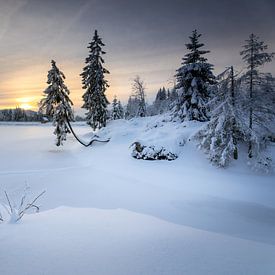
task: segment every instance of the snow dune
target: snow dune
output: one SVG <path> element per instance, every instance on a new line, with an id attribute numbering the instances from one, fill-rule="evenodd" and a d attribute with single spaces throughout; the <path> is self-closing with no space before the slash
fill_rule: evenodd
<path id="1" fill-rule="evenodd" d="M 53 142 L 52 127 L 48 125 L 0 125 L 0 189 L 8 191 L 13 200 L 18 200 L 26 183 L 34 194 L 46 189 L 46 195 L 40 199 L 41 213 L 26 215 L 19 224 L 0 223 L 0 274 L 149 274 L 274 274 L 275 266 L 275 175 L 262 175 L 249 171 L 242 158 L 226 170 L 213 167 L 188 139 L 201 124 L 191 123 L 183 125 L 164 122 L 165 116 L 127 121 L 121 120 L 113 122 L 99 134 L 111 138 L 109 144 L 97 144 L 89 148 L 84 148 L 71 137 L 62 148 L 56 148 Z M 147 144 L 161 145 L 178 154 L 179 158 L 173 162 L 161 161 L 144 161 L 131 158 L 129 146 L 137 139 Z M 75 128 L 82 138 L 88 140 L 91 135 L 90 130 L 83 124 L 76 124 Z M 5 200 L 1 191 L 0 200 Z M 185 146 L 178 146 L 185 141 Z"/>

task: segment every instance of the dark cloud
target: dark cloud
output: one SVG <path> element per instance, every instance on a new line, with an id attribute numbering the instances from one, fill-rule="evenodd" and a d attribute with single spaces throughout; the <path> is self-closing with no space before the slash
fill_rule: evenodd
<path id="1" fill-rule="evenodd" d="M 55 58 L 63 65 L 65 70 L 75 72 L 76 68 L 80 70 L 87 52 L 86 47 L 92 36 L 94 28 L 98 29 L 106 44 L 106 65 L 111 71 L 110 81 L 115 92 L 123 96 L 130 92 L 130 80 L 138 73 L 145 78 L 149 92 L 155 90 L 158 85 L 167 85 L 168 80 L 180 64 L 181 58 L 185 53 L 185 45 L 192 30 L 196 28 L 203 34 L 202 40 L 211 52 L 209 59 L 215 66 L 217 71 L 231 64 L 241 67 L 242 63 L 239 52 L 244 41 L 252 31 L 256 33 L 270 45 L 270 50 L 274 51 L 275 33 L 274 25 L 275 21 L 275 1 L 271 0 L 256 1 L 252 0 L 221 0 L 217 1 L 211 0 L 165 0 L 141 0 L 137 1 L 125 0 L 34 0 L 26 0 L 22 5 L 22 0 L 10 0 L 10 6 L 19 7 L 15 9 L 10 9 L 8 1 L 0 0 L 0 18 L 4 18 L 5 22 L 0 22 L 5 29 L 0 33 L 0 93 L 1 91 L 1 81 L 5 81 L 12 76 L 11 72 L 35 65 L 43 64 L 43 70 L 47 67 L 50 59 Z M 274 66 L 270 65 L 266 67 L 275 74 Z M 39 80 L 43 78 L 41 69 Z"/>

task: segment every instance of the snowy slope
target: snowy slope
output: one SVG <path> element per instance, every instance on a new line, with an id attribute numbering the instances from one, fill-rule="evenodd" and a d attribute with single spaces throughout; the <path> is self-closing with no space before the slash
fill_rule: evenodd
<path id="1" fill-rule="evenodd" d="M 21 225 L 6 225 L 5 232 L 5 238 L 1 239 L 2 247 L 7 248 L 1 251 L 1 274 L 94 274 L 138 274 L 269 274 L 275 267 L 274 259 L 275 253 L 275 246 L 249 241 L 199 230 L 166 222 L 147 215 L 143 215 L 120 209 L 112 210 L 101 210 L 97 209 L 60 207 L 53 210 L 46 211 L 37 216 L 29 215 Z"/>
<path id="2" fill-rule="evenodd" d="M 89 148 L 84 148 L 71 137 L 62 148 L 54 147 L 52 127 L 48 125 L 24 125 L 20 126 L 0 125 L 0 176 L 1 190 L 7 190 L 12 198 L 17 201 L 25 185 L 30 186 L 32 193 L 36 194 L 42 190 L 48 191 L 40 201 L 42 213 L 26 215 L 19 224 L 0 223 L 0 274 L 191 274 L 274 274 L 275 266 L 275 192 L 274 175 L 261 175 L 249 170 L 242 159 L 225 170 L 211 166 L 205 157 L 188 139 L 201 124 L 191 123 L 181 125 L 164 122 L 165 117 L 156 117 L 127 121 L 121 120 L 110 123 L 106 129 L 99 132 L 101 136 L 111 137 L 109 144 L 97 144 Z M 130 146 L 137 139 L 149 145 L 154 144 L 161 145 L 178 154 L 179 158 L 173 162 L 161 161 L 147 161 L 132 159 Z M 91 135 L 89 128 L 80 123 L 74 126 L 83 139 L 88 140 Z M 0 200 L 5 200 L 1 191 Z M 186 141 L 184 146 L 178 145 Z"/>

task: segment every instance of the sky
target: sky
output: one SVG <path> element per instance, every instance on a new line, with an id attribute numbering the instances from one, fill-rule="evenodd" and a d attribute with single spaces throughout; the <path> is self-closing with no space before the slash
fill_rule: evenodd
<path id="1" fill-rule="evenodd" d="M 192 30 L 197 29 L 202 35 L 201 39 L 206 49 L 212 52 L 207 55 L 208 61 L 214 65 L 215 73 L 221 72 L 226 66 L 233 65 L 240 70 L 245 68 L 239 53 L 244 42 L 252 32 L 259 36 L 269 45 L 269 51 L 275 51 L 275 0 L 221 0 L 217 1 L 211 0 L 157 0 L 53 0 L 0 0 L 0 109 L 11 108 L 18 106 L 35 109 L 46 87 L 47 73 L 50 68 L 50 62 L 53 58 L 66 76 L 65 83 L 70 90 L 75 110 L 80 113 L 82 101 L 81 74 L 88 51 L 87 47 L 96 28 L 106 45 L 105 66 L 111 73 L 107 76 L 110 86 L 106 93 L 109 100 L 115 95 L 125 103 L 132 92 L 131 83 L 137 74 L 144 80 L 146 86 L 147 100 L 151 101 L 159 88 L 163 86 L 168 87 L 173 86 L 175 71 L 180 66 L 182 57 L 187 53 L 185 45 Z M 264 71 L 269 71 L 275 75 L 275 61 L 265 66 Z"/>

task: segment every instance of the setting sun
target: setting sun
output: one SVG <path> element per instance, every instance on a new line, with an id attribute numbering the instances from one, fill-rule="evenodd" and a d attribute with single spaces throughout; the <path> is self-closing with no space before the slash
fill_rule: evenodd
<path id="1" fill-rule="evenodd" d="M 33 108 L 34 107 L 27 103 L 23 103 L 18 106 L 23 109 L 28 110 Z"/>
<path id="2" fill-rule="evenodd" d="M 17 98 L 16 101 L 18 103 L 18 107 L 26 110 L 35 109 L 35 103 L 33 103 L 37 100 L 33 97 L 25 97 L 23 98 Z"/>

